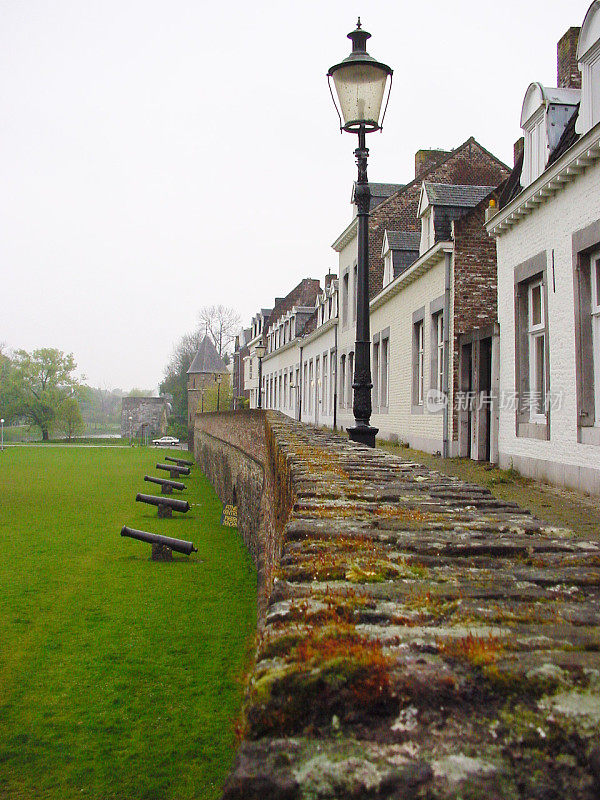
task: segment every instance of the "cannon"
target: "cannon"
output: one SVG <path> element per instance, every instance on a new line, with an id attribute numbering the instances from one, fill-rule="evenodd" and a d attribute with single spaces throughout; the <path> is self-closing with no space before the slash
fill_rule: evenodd
<path id="1" fill-rule="evenodd" d="M 135 498 L 136 502 L 141 502 L 158 507 L 158 518 L 171 518 L 173 510 L 183 513 L 187 513 L 191 507 L 187 501 L 153 495 L 149 495 L 138 493 Z"/>
<path id="2" fill-rule="evenodd" d="M 188 555 L 198 551 L 192 542 L 156 534 L 123 526 L 121 530 L 121 536 L 149 543 L 152 545 L 152 560 L 172 560 L 171 550 Z"/>
<path id="3" fill-rule="evenodd" d="M 157 470 L 158 469 L 169 471 L 171 479 L 177 478 L 183 475 L 190 475 L 190 468 L 173 464 L 160 464 L 160 463 L 156 465 Z"/>
<path id="4" fill-rule="evenodd" d="M 194 461 L 173 457 L 165 456 L 165 461 L 173 462 L 180 466 L 186 466 L 190 467 L 194 465 Z"/>
<path id="5" fill-rule="evenodd" d="M 172 494 L 173 489 L 182 490 L 186 489 L 186 486 L 182 483 L 171 480 L 158 478 L 146 475 L 144 477 L 144 481 L 150 482 L 161 486 L 161 494 Z"/>

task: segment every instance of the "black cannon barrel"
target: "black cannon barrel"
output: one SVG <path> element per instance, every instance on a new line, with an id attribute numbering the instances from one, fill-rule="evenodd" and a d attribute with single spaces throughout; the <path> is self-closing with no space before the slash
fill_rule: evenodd
<path id="1" fill-rule="evenodd" d="M 173 550 L 184 554 L 189 555 L 193 552 L 199 552 L 192 542 L 187 541 L 130 528 L 124 525 L 121 531 L 121 536 L 131 538 L 153 544 L 157 544 L 166 546 Z"/>
<path id="2" fill-rule="evenodd" d="M 160 463 L 156 465 L 157 470 L 158 469 L 164 470 L 181 475 L 190 475 L 190 468 L 188 467 L 180 466 L 172 464 L 160 464 Z"/>
<path id="3" fill-rule="evenodd" d="M 164 460 L 175 463 L 181 466 L 188 466 L 190 467 L 194 465 L 194 461 L 173 457 L 165 456 Z"/>
<path id="4" fill-rule="evenodd" d="M 137 502 L 141 502 L 156 506 L 163 506 L 182 513 L 186 513 L 190 508 L 188 501 L 168 497 L 138 493 L 135 498 Z"/>
<path id="5" fill-rule="evenodd" d="M 157 478 L 152 476 L 145 475 L 143 480 L 149 482 L 163 486 L 169 486 L 174 489 L 183 490 L 187 488 L 183 483 L 166 479 Z"/>

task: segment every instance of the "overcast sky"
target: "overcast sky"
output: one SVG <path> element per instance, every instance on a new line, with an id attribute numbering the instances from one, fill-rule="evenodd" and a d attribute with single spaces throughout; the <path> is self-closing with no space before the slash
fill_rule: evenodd
<path id="1" fill-rule="evenodd" d="M 236 307 L 246 325 L 255 311 L 285 294 L 303 277 L 321 278 L 337 264 L 331 244 L 350 219 L 355 137 L 339 132 L 325 77 L 328 67 L 350 53 L 349 33 L 359 13 L 371 37 L 368 52 L 394 68 L 394 84 L 384 131 L 370 136 L 369 180 L 404 183 L 413 178 L 416 149 L 457 147 L 471 135 L 510 165 L 523 96 L 531 80 L 556 86 L 556 42 L 568 27 L 581 25 L 589 0 L 540 0 L 395 2 L 336 0 L 206 2 L 193 0 L 0 0 L 0 340 L 10 348 L 56 347 L 72 353 L 90 385 L 156 388 L 176 339 L 195 327 L 199 308 L 217 302 Z"/>

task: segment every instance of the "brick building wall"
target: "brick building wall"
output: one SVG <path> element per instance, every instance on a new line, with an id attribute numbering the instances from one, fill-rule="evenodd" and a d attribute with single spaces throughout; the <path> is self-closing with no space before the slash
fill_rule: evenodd
<path id="1" fill-rule="evenodd" d="M 381 256 L 384 232 L 388 229 L 420 232 L 421 226 L 417 213 L 422 181 L 426 180 L 439 183 L 497 186 L 508 177 L 509 169 L 471 137 L 440 164 L 436 164 L 420 174 L 401 191 L 380 204 L 371 215 L 369 230 L 370 294 L 371 299 L 383 288 L 383 260 Z"/>

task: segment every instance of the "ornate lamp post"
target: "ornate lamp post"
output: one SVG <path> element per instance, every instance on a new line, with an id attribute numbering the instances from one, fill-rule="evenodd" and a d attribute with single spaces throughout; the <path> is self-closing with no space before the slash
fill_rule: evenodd
<path id="1" fill-rule="evenodd" d="M 340 130 L 358 134 L 358 147 L 355 152 L 358 169 L 358 177 L 355 189 L 358 222 L 357 297 L 356 339 L 353 384 L 353 410 L 356 426 L 347 429 L 350 439 L 374 447 L 377 430 L 369 424 L 372 408 L 371 397 L 369 287 L 368 224 L 371 195 L 367 175 L 367 161 L 366 134 L 381 129 L 391 88 L 392 68 L 373 59 L 366 51 L 366 43 L 371 34 L 361 29 L 360 17 L 355 30 L 347 35 L 352 40 L 352 53 L 345 59 L 328 70 L 329 86 L 340 121 Z M 380 115 L 387 84 L 389 87 L 384 112 Z M 335 87 L 339 105 L 339 110 L 331 88 L 331 78 Z"/>
<path id="2" fill-rule="evenodd" d="M 218 374 L 214 376 L 217 383 L 217 412 L 219 411 L 220 401 L 220 388 L 222 380 L 222 374 Z"/>
<path id="3" fill-rule="evenodd" d="M 256 355 L 258 359 L 258 399 L 257 408 L 262 408 L 262 360 L 266 352 L 266 348 L 264 344 L 257 344 L 254 349 Z"/>

